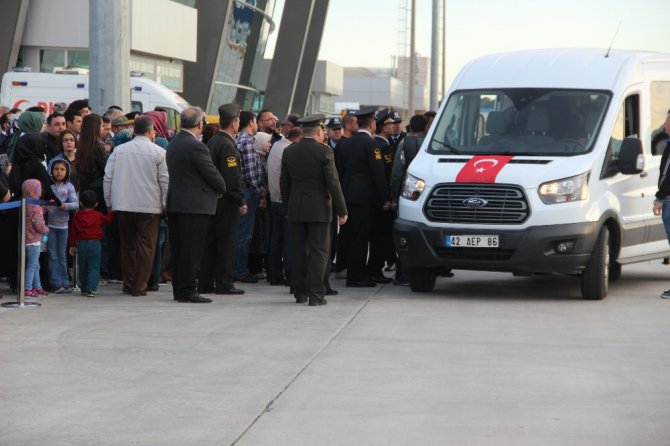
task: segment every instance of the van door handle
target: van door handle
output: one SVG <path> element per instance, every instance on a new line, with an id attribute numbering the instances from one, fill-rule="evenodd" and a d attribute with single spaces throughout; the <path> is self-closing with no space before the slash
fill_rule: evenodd
<path id="1" fill-rule="evenodd" d="M 641 178 L 646 178 L 648 176 L 648 172 L 642 172 L 640 175 Z"/>

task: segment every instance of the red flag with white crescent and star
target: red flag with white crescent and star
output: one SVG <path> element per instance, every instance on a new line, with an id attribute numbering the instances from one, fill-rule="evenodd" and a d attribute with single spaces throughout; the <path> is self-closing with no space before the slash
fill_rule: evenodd
<path id="1" fill-rule="evenodd" d="M 465 165 L 459 172 L 456 178 L 456 182 L 475 183 L 494 183 L 498 174 L 502 169 L 514 156 L 500 155 L 496 156 L 486 155 L 476 155 L 468 161 Z"/>

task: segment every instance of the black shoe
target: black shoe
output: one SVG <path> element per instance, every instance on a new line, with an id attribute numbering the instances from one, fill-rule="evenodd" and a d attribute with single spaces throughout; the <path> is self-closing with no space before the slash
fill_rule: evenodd
<path id="1" fill-rule="evenodd" d="M 311 298 L 310 297 L 308 306 L 317 306 L 326 305 L 327 303 L 326 299 L 322 298 Z"/>
<path id="2" fill-rule="evenodd" d="M 250 275 L 245 275 L 243 276 L 236 277 L 233 279 L 237 282 L 248 283 L 257 283 L 258 281 L 258 279 Z"/>
<path id="3" fill-rule="evenodd" d="M 284 278 L 279 278 L 277 279 L 271 279 L 269 280 L 269 284 L 272 286 L 276 286 L 288 284 L 287 283 Z"/>
<path id="4" fill-rule="evenodd" d="M 393 281 L 393 285 L 398 286 L 407 286 L 409 283 L 410 282 L 406 279 L 397 279 Z"/>
<path id="5" fill-rule="evenodd" d="M 125 294 L 132 294 L 132 291 L 130 287 L 124 286 L 122 288 L 122 293 Z"/>
<path id="6" fill-rule="evenodd" d="M 337 295 L 340 293 L 336 290 L 332 289 L 328 289 L 325 291 L 325 295 Z"/>
<path id="7" fill-rule="evenodd" d="M 375 287 L 376 283 L 370 280 L 361 280 L 359 281 L 348 281 L 346 284 L 347 287 Z"/>
<path id="8" fill-rule="evenodd" d="M 212 299 L 206 298 L 198 294 L 195 294 L 188 297 L 180 298 L 175 298 L 175 300 L 181 303 L 211 303 Z"/>
<path id="9" fill-rule="evenodd" d="M 376 283 L 383 284 L 389 283 L 393 280 L 385 277 L 386 276 L 381 275 L 377 275 L 375 276 L 370 276 L 370 280 Z"/>
<path id="10" fill-rule="evenodd" d="M 295 297 L 296 303 L 299 304 L 303 304 L 308 302 L 308 297 L 306 296 L 303 296 L 299 297 Z"/>
<path id="11" fill-rule="evenodd" d="M 146 291 L 151 291 L 151 292 L 160 290 L 159 289 L 159 285 L 157 284 L 148 286 L 147 287 Z"/>
<path id="12" fill-rule="evenodd" d="M 230 288 L 220 289 L 215 290 L 215 294 L 224 295 L 240 295 L 245 294 L 245 291 L 234 287 Z"/>

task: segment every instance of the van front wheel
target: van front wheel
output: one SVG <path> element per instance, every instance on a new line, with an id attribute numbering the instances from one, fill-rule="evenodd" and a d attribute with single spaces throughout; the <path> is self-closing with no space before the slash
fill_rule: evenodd
<path id="1" fill-rule="evenodd" d="M 415 292 L 429 292 L 434 289 L 437 275 L 435 270 L 430 268 L 414 267 L 410 269 L 409 280 L 411 290 Z"/>
<path id="2" fill-rule="evenodd" d="M 595 300 L 602 300 L 608 293 L 610 255 L 609 254 L 609 232 L 608 228 L 604 226 L 601 230 L 596 241 L 592 254 L 582 275 L 582 295 L 584 299 Z"/>

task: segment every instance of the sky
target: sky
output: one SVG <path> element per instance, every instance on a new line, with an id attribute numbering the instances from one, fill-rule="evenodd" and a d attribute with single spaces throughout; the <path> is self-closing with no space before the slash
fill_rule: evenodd
<path id="1" fill-rule="evenodd" d="M 670 0 L 446 0 L 446 80 L 448 85 L 463 65 L 475 57 L 500 52 L 539 48 L 576 47 L 608 48 L 614 38 L 613 48 L 655 51 L 670 53 L 670 20 L 668 16 Z M 401 6 L 411 0 L 330 0 L 319 58 L 345 66 L 391 67 L 394 55 L 398 54 L 401 47 Z M 432 0 L 416 0 L 417 10 L 416 48 L 420 56 L 430 56 L 431 34 Z M 279 26 L 284 0 L 277 0 L 273 18 Z M 271 38 L 265 56 L 271 57 L 277 32 Z"/>

